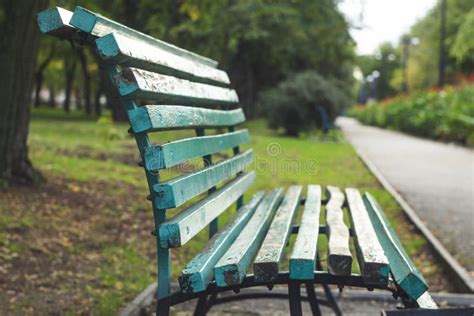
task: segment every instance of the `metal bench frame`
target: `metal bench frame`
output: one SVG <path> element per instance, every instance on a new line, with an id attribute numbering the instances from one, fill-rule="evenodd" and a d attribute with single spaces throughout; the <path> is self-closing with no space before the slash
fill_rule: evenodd
<path id="1" fill-rule="evenodd" d="M 161 105 L 158 111 L 170 111 L 157 116 L 153 106 L 137 106 L 136 97 L 159 99 L 158 105 L 171 101 L 184 105 L 235 104 L 239 102 L 235 91 L 226 88 L 230 83 L 225 73 L 217 69 L 217 62 L 145 35 L 78 6 L 74 13 L 57 7 L 39 13 L 37 19 L 42 32 L 69 41 L 75 45 L 85 45 L 97 49 L 101 66 L 117 89 L 120 101 L 128 114 L 131 125 L 129 132 L 135 137 L 142 160 L 140 164 L 145 170 L 150 192 L 156 229 L 153 233 L 157 238 L 158 273 L 157 315 L 168 315 L 170 306 L 198 298 L 195 315 L 205 314 L 213 305 L 250 297 L 244 294 L 219 298 L 218 293 L 265 285 L 271 290 L 274 285 L 287 285 L 288 295 L 268 293 L 251 298 L 277 297 L 289 299 L 291 315 L 302 315 L 301 300 L 309 301 L 313 314 L 320 315 L 319 304 L 331 306 L 338 316 L 341 312 L 330 290 L 329 285 L 356 287 L 391 291 L 396 299 L 400 297 L 406 307 L 437 308 L 427 291 L 426 283 L 409 258 L 373 198 L 367 194 L 362 198 L 356 189 L 346 189 L 348 202 L 344 202 L 344 196 L 338 188 L 327 187 L 328 200 L 321 198 L 320 187 L 312 186 L 312 202 L 300 197 L 301 187 L 291 187 L 284 197 L 281 190 L 275 190 L 264 198 L 262 193 L 249 216 L 243 213 L 242 228 L 251 221 L 259 208 L 266 200 L 283 223 L 291 225 L 284 238 L 291 234 L 298 234 L 300 226 L 290 224 L 299 205 L 314 203 L 318 193 L 318 218 L 320 205 L 326 205 L 326 212 L 331 211 L 326 226 L 317 226 L 318 234 L 326 234 L 340 249 L 329 245 L 329 260 L 336 260 L 341 266 L 328 264 L 330 272 L 323 271 L 316 251 L 309 263 L 313 265 L 308 276 L 292 276 L 291 260 L 298 257 L 292 253 L 289 271 L 274 271 L 258 254 L 254 268 L 259 274 L 247 274 L 248 263 L 243 275 L 234 271 L 233 277 L 241 277 L 240 281 L 222 279 L 205 283 L 203 289 L 197 290 L 188 284 L 190 279 L 182 276 L 181 291 L 171 293 L 170 247 L 179 247 L 196 235 L 203 227 L 197 226 L 193 232 L 183 232 L 182 218 L 174 221 L 166 219 L 166 209 L 176 207 L 203 192 L 204 184 L 193 188 L 183 179 L 161 184 L 158 171 L 176 164 L 187 159 L 163 155 L 165 146 L 178 146 L 174 149 L 183 149 L 185 145 L 173 143 L 157 147 L 150 142 L 147 132 L 188 127 L 196 130 L 196 138 L 186 140 L 212 146 L 203 130 L 214 127 L 226 127 L 225 141 L 228 148 L 233 148 L 233 157 L 221 163 L 212 164 L 211 154 L 217 151 L 208 150 L 203 156 L 205 168 L 199 177 L 205 179 L 212 177 L 213 186 L 208 188 L 208 204 L 214 196 L 217 203 L 221 202 L 224 188 L 217 190 L 215 185 L 237 174 L 228 186 L 230 191 L 242 190 L 234 200 L 238 210 L 244 209 L 243 193 L 256 175 L 242 171 L 251 161 L 251 151 L 241 153 L 239 145 L 249 137 L 246 131 L 235 131 L 233 127 L 245 120 L 242 110 L 217 111 Z M 351 255 L 348 247 L 349 235 L 355 237 L 366 239 L 356 243 L 359 262 L 363 264 L 364 275 L 355 275 L 350 272 Z M 353 213 L 359 212 L 364 203 L 370 211 L 347 228 L 342 220 L 342 208 L 348 206 Z M 254 248 L 265 242 L 264 237 L 273 229 L 277 237 L 279 231 L 271 227 L 273 216 L 262 213 L 269 228 L 259 230 L 263 236 Z M 213 219 L 209 222 L 210 238 L 218 231 L 217 218 L 226 209 L 212 213 Z M 142 50 L 129 47 L 128 56 L 116 44 L 129 42 L 136 45 L 144 45 Z M 322 285 L 327 301 L 318 299 L 314 290 L 316 284 Z M 161 56 L 135 56 L 147 53 L 145 47 L 161 51 Z M 212 271 L 227 273 L 226 266 L 219 266 L 225 253 Z M 363 249 L 363 243 L 370 243 L 379 250 Z M 300 287 L 304 283 L 308 297 L 301 297 Z M 214 137 L 213 149 L 224 149 Z M 371 227 L 368 232 L 372 240 L 364 235 L 366 224 Z M 235 241 L 228 241 L 227 252 L 238 238 L 234 236 Z M 385 255 L 399 263 L 390 265 Z M 166 81 L 167 87 L 157 87 L 162 81 Z M 152 73 L 134 67 L 151 69 Z M 162 60 L 167 58 L 173 59 L 168 63 Z M 379 255 L 372 261 L 369 257 Z M 116 66 L 124 64 L 121 70 Z"/>

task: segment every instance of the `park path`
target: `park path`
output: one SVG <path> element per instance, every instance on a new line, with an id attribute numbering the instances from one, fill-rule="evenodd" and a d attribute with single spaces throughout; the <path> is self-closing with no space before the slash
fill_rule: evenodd
<path id="1" fill-rule="evenodd" d="M 454 145 L 418 138 L 401 133 L 363 125 L 351 118 L 341 117 L 335 122 L 343 131 L 346 137 L 357 150 L 365 154 L 388 181 L 403 197 L 433 233 L 465 268 L 473 274 L 474 268 L 474 150 Z"/>

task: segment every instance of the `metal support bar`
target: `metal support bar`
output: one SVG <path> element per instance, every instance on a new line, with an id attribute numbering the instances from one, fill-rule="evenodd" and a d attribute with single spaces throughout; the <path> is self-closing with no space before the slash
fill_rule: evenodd
<path id="1" fill-rule="evenodd" d="M 340 276 L 330 274 L 324 271 L 315 271 L 314 279 L 310 282 L 314 284 L 323 284 L 340 285 L 363 288 L 367 288 L 367 286 L 360 275 Z M 205 291 L 197 293 L 184 293 L 180 291 L 177 291 L 171 294 L 168 298 L 171 306 L 193 299 L 198 298 L 204 294 L 220 293 L 230 291 L 234 291 L 236 287 L 218 287 L 213 281 Z M 238 288 L 242 289 L 259 286 L 268 286 L 268 283 L 256 282 L 253 275 L 247 275 Z M 272 285 L 286 285 L 290 283 L 289 272 L 285 271 L 280 273 L 276 279 L 271 282 Z M 372 287 L 370 288 L 387 290 L 391 292 L 395 292 L 393 283 L 390 279 L 388 286 L 387 284 L 379 284 L 369 285 Z"/>
<path id="2" fill-rule="evenodd" d="M 319 303 L 314 289 L 314 285 L 310 282 L 306 282 L 305 284 L 309 302 L 310 304 L 311 310 L 313 315 L 318 316 L 322 315 L 319 307 Z"/>
<path id="3" fill-rule="evenodd" d="M 289 301 L 290 315 L 293 316 L 302 316 L 301 298 L 300 287 L 300 283 L 291 281 L 288 285 Z"/>
<path id="4" fill-rule="evenodd" d="M 336 315 L 337 316 L 342 316 L 342 311 L 341 311 L 337 302 L 332 294 L 332 293 L 328 285 L 323 283 L 322 285 L 327 299 Z M 322 270 L 322 268 L 320 260 L 318 259 L 316 263 L 316 266 L 318 270 Z"/>
<path id="5" fill-rule="evenodd" d="M 206 293 L 200 297 L 199 298 L 194 311 L 193 315 L 196 316 L 201 316 L 206 315 L 207 309 L 207 302 L 208 302 Z"/>

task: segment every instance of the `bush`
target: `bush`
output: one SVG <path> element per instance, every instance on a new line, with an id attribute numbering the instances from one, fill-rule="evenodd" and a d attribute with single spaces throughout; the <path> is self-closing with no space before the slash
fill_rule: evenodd
<path id="1" fill-rule="evenodd" d="M 365 124 L 394 129 L 424 137 L 448 141 L 453 141 L 468 145 L 474 145 L 474 86 L 464 86 L 458 89 L 448 88 L 443 91 L 434 91 L 424 92 L 408 97 L 397 97 L 387 102 L 353 110 L 350 114 Z"/>
<path id="2" fill-rule="evenodd" d="M 332 123 L 337 115 L 350 104 L 351 100 L 348 90 L 349 85 L 339 80 L 332 78 L 325 78 L 314 71 L 305 71 L 291 76 L 276 87 L 259 94 L 259 101 L 271 129 L 285 128 L 287 135 L 296 136 L 302 131 L 308 130 L 317 126 L 322 127 L 322 118 L 317 106 L 323 107 L 328 115 L 329 121 Z"/>

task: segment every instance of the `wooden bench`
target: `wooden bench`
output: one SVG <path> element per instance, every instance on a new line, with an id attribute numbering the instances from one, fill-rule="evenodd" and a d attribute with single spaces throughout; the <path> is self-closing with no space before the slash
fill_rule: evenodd
<path id="1" fill-rule="evenodd" d="M 368 193 L 362 195 L 354 188 L 323 187 L 316 185 L 277 188 L 267 193 L 259 192 L 251 196 L 243 197 L 258 175 L 247 167 L 253 162 L 253 150 L 241 151 L 240 146 L 248 141 L 250 135 L 246 129 L 235 128 L 246 120 L 236 93 L 231 87 L 228 75 L 217 67 L 217 62 L 169 44 L 134 30 L 81 7 L 77 7 L 74 12 L 55 7 L 38 14 L 37 21 L 42 32 L 83 45 L 92 46 L 100 57 L 126 111 L 130 122 L 129 132 L 135 137 L 148 183 L 156 228 L 158 266 L 157 315 L 168 315 L 170 306 L 199 297 L 195 314 L 205 314 L 213 304 L 219 303 L 218 293 L 258 286 L 287 285 L 291 315 L 302 315 L 300 286 L 304 284 L 313 313 L 318 315 L 320 299 L 315 297 L 314 284 L 323 285 L 328 300 L 336 312 L 341 313 L 330 291 L 329 285 L 358 287 L 369 289 L 384 289 L 401 298 L 406 307 L 437 308 L 427 291 L 428 285 L 407 254 L 374 198 Z M 185 266 L 179 278 L 180 291 L 171 293 L 171 265 L 170 248 L 180 248 L 208 226 L 210 239 L 206 247 Z M 160 171 L 204 156 L 205 167 L 192 173 L 184 174 L 166 181 L 160 181 Z M 180 129 L 195 129 L 195 137 L 153 145 L 149 138 L 150 133 Z M 327 269 L 323 269 L 318 254 L 318 234 L 327 235 Z M 235 203 L 237 211 L 226 227 L 219 228 L 217 219 Z M 286 259 L 284 252 L 291 234 L 296 234 L 296 240 L 289 256 L 288 271 L 281 271 Z M 234 156 L 213 164 L 213 155 L 231 148 Z M 167 216 L 167 210 L 182 206 L 186 203 L 187 207 L 173 217 Z M 350 218 L 350 227 L 343 221 L 346 208 Z M 299 225 L 294 223 L 297 212 L 303 213 Z M 360 274 L 352 274 L 354 265 L 360 267 Z M 326 220 L 323 226 L 321 219 L 324 212 Z M 214 129 L 221 133 L 204 133 Z M 352 240 L 355 247 L 354 253 L 350 246 Z"/>

